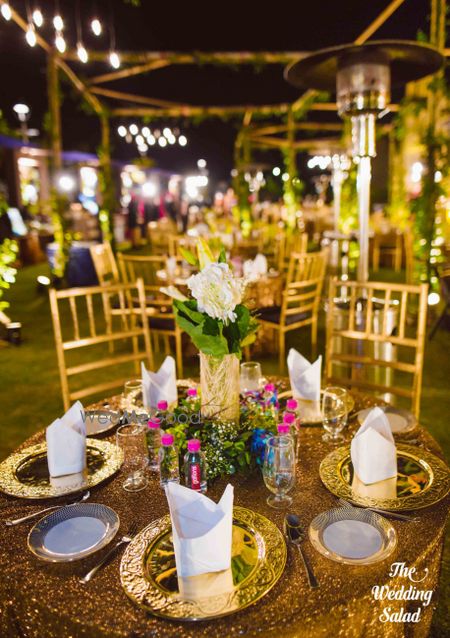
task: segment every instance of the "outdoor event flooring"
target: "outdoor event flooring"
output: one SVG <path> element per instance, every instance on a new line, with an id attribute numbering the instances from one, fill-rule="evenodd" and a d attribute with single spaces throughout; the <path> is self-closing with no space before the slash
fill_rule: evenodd
<path id="1" fill-rule="evenodd" d="M 6 293 L 6 300 L 10 302 L 10 307 L 6 311 L 13 321 L 21 321 L 23 342 L 20 346 L 0 346 L 0 405 L 3 417 L 0 440 L 0 461 L 25 439 L 54 420 L 63 410 L 48 298 L 46 291 L 38 293 L 36 279 L 39 274 L 48 274 L 48 266 L 44 264 L 19 270 L 16 284 Z M 450 377 L 450 332 L 439 331 L 431 342 L 427 341 L 426 346 L 420 421 L 433 435 L 445 451 L 448 460 L 450 456 L 450 429 L 449 425 L 450 403 L 449 381 Z M 447 542 L 443 570 L 439 607 L 435 617 L 432 634 L 433 638 L 439 638 L 450 635 L 450 542 Z M 294 346 L 306 356 L 310 356 L 310 331 L 306 328 L 290 335 L 286 346 Z M 278 374 L 277 357 L 269 353 L 255 358 L 261 362 L 264 374 Z M 185 364 L 185 376 L 198 376 L 198 361 L 194 357 Z M 319 336 L 318 352 L 324 352 L 323 315 Z M 391 273 L 387 271 L 380 274 L 380 279 L 392 279 Z"/>

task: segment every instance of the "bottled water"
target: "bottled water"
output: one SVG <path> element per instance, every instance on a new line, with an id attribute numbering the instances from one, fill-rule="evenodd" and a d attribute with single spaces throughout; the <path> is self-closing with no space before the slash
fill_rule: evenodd
<path id="1" fill-rule="evenodd" d="M 201 442 L 197 439 L 192 439 L 187 442 L 188 450 L 184 458 L 184 463 L 185 485 L 193 490 L 206 493 L 207 489 L 207 467 L 205 455 L 201 450 Z"/>

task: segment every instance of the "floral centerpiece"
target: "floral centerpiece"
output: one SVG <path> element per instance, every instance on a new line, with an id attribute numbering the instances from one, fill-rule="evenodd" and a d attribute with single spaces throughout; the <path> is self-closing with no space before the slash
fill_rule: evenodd
<path id="1" fill-rule="evenodd" d="M 225 252 L 223 248 L 216 260 L 206 241 L 199 239 L 197 247 L 197 256 L 186 250 L 182 252 L 183 256 L 190 264 L 199 267 L 199 272 L 187 279 L 187 285 L 192 295 L 192 299 L 187 297 L 174 287 L 161 289 L 173 298 L 173 305 L 177 323 L 190 337 L 200 353 L 201 409 L 202 415 L 207 418 L 216 418 L 223 422 L 239 422 L 240 409 L 239 394 L 239 362 L 242 356 L 242 349 L 255 340 L 258 323 L 249 310 L 242 302 L 245 286 L 245 280 L 234 275 L 226 260 Z"/>

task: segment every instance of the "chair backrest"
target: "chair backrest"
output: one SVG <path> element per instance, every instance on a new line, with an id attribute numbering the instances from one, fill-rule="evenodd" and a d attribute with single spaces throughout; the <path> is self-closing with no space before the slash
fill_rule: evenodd
<path id="1" fill-rule="evenodd" d="M 119 274 L 114 254 L 110 242 L 105 242 L 100 244 L 91 245 L 89 249 L 100 286 L 115 283 L 119 283 Z"/>
<path id="2" fill-rule="evenodd" d="M 333 279 L 330 283 L 327 317 L 326 360 L 326 378 L 328 383 L 333 383 L 382 395 L 403 397 L 409 400 L 414 414 L 419 416 L 427 306 L 428 284 L 416 285 L 345 281 Z"/>
<path id="3" fill-rule="evenodd" d="M 311 315 L 316 315 L 319 309 L 321 295 L 326 267 L 326 251 L 311 253 L 293 253 L 291 256 L 285 290 L 283 294 L 283 298 L 281 316 L 281 323 L 284 323 L 289 316 L 304 313 L 311 313 Z"/>
<path id="4" fill-rule="evenodd" d="M 153 369 L 153 360 L 145 304 L 145 294 L 142 279 L 132 285 L 112 284 L 106 288 L 101 286 L 61 290 L 49 289 L 49 295 L 64 406 L 67 411 L 73 401 L 119 388 L 132 376 L 140 376 L 139 362 L 143 361 Z M 73 380 L 83 374 L 83 379 L 78 378 L 77 389 L 71 389 Z M 110 344 L 114 344 L 114 354 L 111 354 Z"/>
<path id="5" fill-rule="evenodd" d="M 119 268 L 122 281 L 127 284 L 134 284 L 138 278 L 142 278 L 144 286 L 146 307 L 152 309 L 152 317 L 157 318 L 159 317 L 170 318 L 174 317 L 171 299 L 159 290 L 166 284 L 159 274 L 165 272 L 167 257 L 160 255 L 145 256 L 125 255 L 121 253 L 118 257 Z"/>
<path id="6" fill-rule="evenodd" d="M 275 239 L 275 260 L 277 269 L 281 272 L 286 272 L 288 269 L 292 253 L 306 253 L 307 251 L 308 237 L 306 233 L 302 233 L 296 229 L 291 234 L 287 233 L 284 231 L 278 234 Z"/>

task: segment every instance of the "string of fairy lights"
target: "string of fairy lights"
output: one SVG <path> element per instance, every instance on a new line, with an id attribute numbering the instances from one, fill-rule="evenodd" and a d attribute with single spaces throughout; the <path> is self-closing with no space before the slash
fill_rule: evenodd
<path id="1" fill-rule="evenodd" d="M 37 43 L 37 32 L 50 22 L 54 30 L 54 45 L 60 54 L 64 54 L 67 48 L 67 42 L 65 31 L 66 24 L 60 9 L 59 0 L 54 0 L 54 10 L 53 15 L 49 17 L 45 16 L 38 3 L 26 0 L 26 17 L 27 27 L 25 33 L 25 40 L 30 47 L 34 47 Z M 76 49 L 79 60 L 84 64 L 89 61 L 89 53 L 84 44 L 80 5 L 80 0 L 71 4 L 75 6 L 76 39 Z M 109 63 L 115 70 L 122 66 L 120 56 L 116 49 L 115 34 L 113 16 L 111 10 L 109 29 Z M 91 17 L 89 23 L 89 31 L 98 39 L 106 30 L 98 15 L 94 13 Z M 0 13 L 8 23 L 12 17 L 12 4 L 5 0 L 0 0 Z"/>

